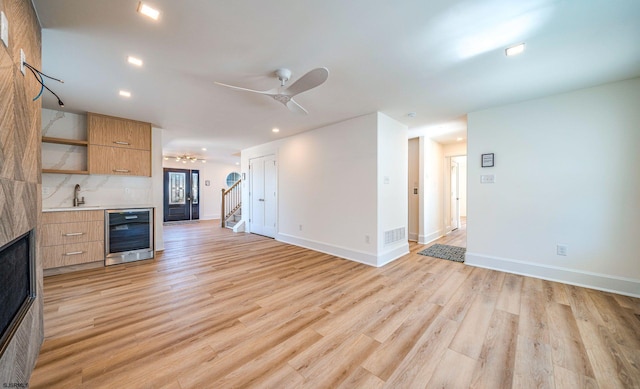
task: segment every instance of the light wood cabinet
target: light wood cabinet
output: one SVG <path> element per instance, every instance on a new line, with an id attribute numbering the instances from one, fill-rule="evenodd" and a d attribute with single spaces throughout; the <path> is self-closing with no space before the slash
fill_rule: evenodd
<path id="1" fill-rule="evenodd" d="M 70 211 L 66 212 L 43 212 L 42 244 L 43 260 L 43 268 L 47 269 L 93 262 L 104 261 L 104 211 Z"/>
<path id="2" fill-rule="evenodd" d="M 87 113 L 88 138 L 89 144 L 124 148 L 128 149 L 151 150 L 151 125 L 148 123 L 91 113 Z"/>
<path id="3" fill-rule="evenodd" d="M 90 174 L 127 175 L 136 176 L 151 176 L 151 125 L 147 123 L 97 114 L 87 113 L 88 139 L 89 146 L 88 151 L 88 169 Z"/>
<path id="4" fill-rule="evenodd" d="M 97 146 L 92 145 L 90 155 L 90 163 L 89 167 L 91 174 L 125 175 L 142 176 L 151 176 L 151 158 L 150 151 L 118 148 L 119 147 Z"/>

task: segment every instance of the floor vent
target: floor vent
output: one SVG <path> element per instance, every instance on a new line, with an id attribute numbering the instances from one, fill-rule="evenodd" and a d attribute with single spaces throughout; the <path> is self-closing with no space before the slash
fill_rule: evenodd
<path id="1" fill-rule="evenodd" d="M 384 245 L 389 245 L 400 241 L 404 241 L 406 240 L 406 236 L 405 227 L 399 227 L 401 228 L 392 229 L 394 230 L 385 231 L 384 236 Z"/>

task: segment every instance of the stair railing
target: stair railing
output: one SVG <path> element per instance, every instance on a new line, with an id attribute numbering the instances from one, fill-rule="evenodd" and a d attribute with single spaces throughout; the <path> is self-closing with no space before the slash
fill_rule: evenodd
<path id="1" fill-rule="evenodd" d="M 228 189 L 222 189 L 221 216 L 221 225 L 224 229 L 228 220 L 241 206 L 242 199 L 241 192 L 241 186 L 240 184 L 242 180 L 240 179 L 235 183 Z"/>

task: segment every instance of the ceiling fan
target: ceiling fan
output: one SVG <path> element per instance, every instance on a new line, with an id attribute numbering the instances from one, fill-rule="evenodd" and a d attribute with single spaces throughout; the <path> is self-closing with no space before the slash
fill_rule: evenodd
<path id="1" fill-rule="evenodd" d="M 226 87 L 239 90 L 257 93 L 269 96 L 285 105 L 290 111 L 308 114 L 308 111 L 296 102 L 292 97 L 323 84 L 328 78 L 329 73 L 327 68 L 321 67 L 309 71 L 289 86 L 285 88 L 285 84 L 290 78 L 292 74 L 291 70 L 284 68 L 277 69 L 274 73 L 281 83 L 280 87 L 275 88 L 265 91 L 260 91 L 231 85 L 215 82 L 215 84 Z"/>

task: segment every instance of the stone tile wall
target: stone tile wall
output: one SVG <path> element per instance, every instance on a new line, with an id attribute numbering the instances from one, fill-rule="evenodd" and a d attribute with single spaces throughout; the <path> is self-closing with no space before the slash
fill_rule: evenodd
<path id="1" fill-rule="evenodd" d="M 37 68 L 41 68 L 41 30 L 31 0 L 0 0 L 0 10 L 5 13 L 9 22 L 9 47 L 0 42 L 0 246 L 34 228 L 38 237 L 41 208 L 41 176 L 40 172 L 41 160 L 40 132 L 41 124 L 41 100 L 31 101 L 41 88 L 30 72 L 23 76 L 20 70 L 20 48 L 24 50 L 28 62 Z M 36 250 L 37 284 L 37 298 L 21 324 L 16 334 L 0 359 L 0 385 L 27 384 L 34 366 L 43 340 L 42 297 L 42 270 L 39 239 Z"/>

